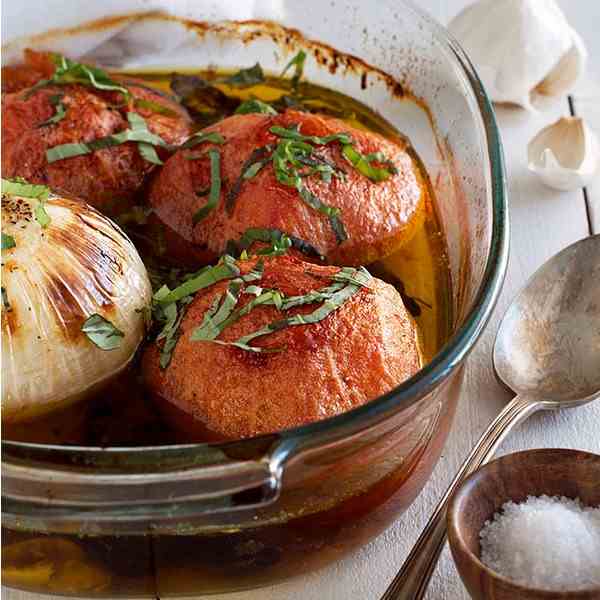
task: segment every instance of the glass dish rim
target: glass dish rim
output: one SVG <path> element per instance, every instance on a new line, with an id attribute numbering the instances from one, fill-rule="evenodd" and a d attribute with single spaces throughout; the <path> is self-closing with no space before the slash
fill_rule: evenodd
<path id="1" fill-rule="evenodd" d="M 191 452 L 196 457 L 208 448 L 220 448 L 233 443 L 237 445 L 274 437 L 280 440 L 277 453 L 282 459 L 282 454 L 294 454 L 301 448 L 317 446 L 358 433 L 412 406 L 435 389 L 461 364 L 473 347 L 487 323 L 501 291 L 508 263 L 509 225 L 507 206 L 507 184 L 502 145 L 492 104 L 472 63 L 459 44 L 444 27 L 411 0 L 401 0 L 408 10 L 429 27 L 436 42 L 450 51 L 466 79 L 476 102 L 485 133 L 487 166 L 489 170 L 492 201 L 492 228 L 490 246 L 482 280 L 472 305 L 462 324 L 452 335 L 446 344 L 425 367 L 413 376 L 385 394 L 363 405 L 339 415 L 272 434 L 267 434 L 233 442 L 211 443 L 101 449 L 104 454 L 108 451 L 126 451 L 137 456 L 143 453 L 156 457 L 156 453 L 177 449 L 181 452 Z M 32 448 L 38 453 L 46 450 L 59 450 L 64 454 L 95 452 L 100 449 L 95 447 L 63 446 L 2 441 L 2 450 Z"/>

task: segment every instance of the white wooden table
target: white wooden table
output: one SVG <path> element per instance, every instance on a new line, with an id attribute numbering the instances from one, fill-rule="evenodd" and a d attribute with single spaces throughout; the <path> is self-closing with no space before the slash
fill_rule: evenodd
<path id="1" fill-rule="evenodd" d="M 491 354 L 495 332 L 500 318 L 510 301 L 528 278 L 543 262 L 572 242 L 600 231 L 600 174 L 587 190 L 587 203 L 581 190 L 569 193 L 554 192 L 540 185 L 526 169 L 526 143 L 535 133 L 561 115 L 569 114 L 569 106 L 566 98 L 552 110 L 534 116 L 518 109 L 498 108 L 497 113 L 505 148 L 510 191 L 509 198 L 512 221 L 511 257 L 505 287 L 491 323 L 468 362 L 464 389 L 452 432 L 442 457 L 430 481 L 414 504 L 386 533 L 353 555 L 325 569 L 271 588 L 219 596 L 220 600 L 377 600 L 402 563 L 426 522 L 438 499 L 481 432 L 509 399 L 509 395 L 497 382 L 492 371 Z M 557 447 L 576 448 L 600 453 L 600 402 L 571 412 L 534 416 L 509 437 L 500 450 L 501 454 L 534 447 Z M 576 113 L 585 116 L 600 135 L 600 40 L 596 31 L 600 20 L 600 2 L 596 0 L 559 0 L 571 23 L 583 36 L 590 52 L 589 75 L 573 94 Z M 435 573 L 427 596 L 427 600 L 467 600 L 468 596 L 459 579 L 447 548 Z M 469 0 L 420 0 L 420 4 L 444 24 L 467 4 Z M 45 597 L 3 589 L 2 598 L 8 600 L 41 600 Z M 209 600 L 207 596 L 196 600 Z"/>

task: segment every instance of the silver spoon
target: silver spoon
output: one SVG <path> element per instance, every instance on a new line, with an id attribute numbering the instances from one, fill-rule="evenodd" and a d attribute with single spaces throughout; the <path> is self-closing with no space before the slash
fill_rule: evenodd
<path id="1" fill-rule="evenodd" d="M 536 411 L 577 407 L 600 397 L 600 234 L 582 240 L 566 248 L 543 265 L 531 278 L 509 307 L 501 322 L 494 345 L 493 360 L 496 374 L 517 395 L 491 423 L 469 455 L 437 506 L 427 525 L 395 578 L 380 600 L 415 600 L 423 598 L 446 538 L 446 513 L 449 500 L 464 478 L 490 459 L 495 450 L 512 428 Z"/>

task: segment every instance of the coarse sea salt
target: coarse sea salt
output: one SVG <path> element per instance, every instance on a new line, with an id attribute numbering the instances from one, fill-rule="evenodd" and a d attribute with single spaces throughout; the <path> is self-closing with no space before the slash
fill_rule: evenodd
<path id="1" fill-rule="evenodd" d="M 481 560 L 487 567 L 518 584 L 528 587 L 556 591 L 577 590 L 600 586 L 600 508 L 585 507 L 578 499 L 573 500 L 565 497 L 529 496 L 525 502 L 520 503 L 508 502 L 485 524 L 480 533 L 481 551 Z"/>

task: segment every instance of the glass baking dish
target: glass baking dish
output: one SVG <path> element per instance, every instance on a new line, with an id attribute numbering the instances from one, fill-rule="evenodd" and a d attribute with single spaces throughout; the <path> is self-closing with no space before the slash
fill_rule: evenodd
<path id="1" fill-rule="evenodd" d="M 431 474 L 449 432 L 461 388 L 463 363 L 485 326 L 501 288 L 508 256 L 508 223 L 502 149 L 492 107 L 467 57 L 447 32 L 408 1 L 380 0 L 376 9 L 361 0 L 253 2 L 203 2 L 159 5 L 168 12 L 137 13 L 140 1 L 118 2 L 119 13 L 107 15 L 105 3 L 86 4 L 85 25 L 11 39 L 3 48 L 4 63 L 18 62 L 24 47 L 52 49 L 114 69 L 237 67 L 260 61 L 266 71 L 279 72 L 291 54 L 302 48 L 308 53 L 305 74 L 310 81 L 353 96 L 381 114 L 410 139 L 429 174 L 447 243 L 452 285 L 453 335 L 434 359 L 416 375 L 386 395 L 338 417 L 283 432 L 232 443 L 130 449 L 57 447 L 4 441 L 2 453 L 3 584 L 37 592 L 98 597 L 179 595 L 223 592 L 269 584 L 331 562 L 379 534 L 411 504 Z M 28 13 L 45 4 L 48 19 L 36 28 L 72 25 L 75 17 L 72 2 L 28 3 Z M 4 16 L 6 31 L 19 31 L 19 11 L 13 5 Z"/>

